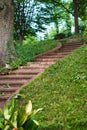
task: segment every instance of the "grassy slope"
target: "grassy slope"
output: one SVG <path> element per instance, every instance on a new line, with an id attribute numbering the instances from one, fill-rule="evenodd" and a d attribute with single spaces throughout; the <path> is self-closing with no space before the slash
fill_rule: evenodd
<path id="1" fill-rule="evenodd" d="M 43 109 L 43 111 L 38 114 L 39 119 L 38 119 L 41 124 L 41 129 L 48 130 L 87 130 L 87 46 L 84 45 L 84 46 L 80 48 L 70 55 L 58 61 L 47 69 L 46 69 L 44 73 L 41 74 L 38 78 L 33 81 L 28 85 L 23 88 L 20 92 L 21 93 L 25 95 L 26 95 L 24 101 L 22 98 L 22 105 L 24 105 L 29 99 L 32 100 L 33 104 L 33 107 L 37 109 L 38 108 L 42 107 Z M 21 98 L 19 101 L 21 102 Z"/>

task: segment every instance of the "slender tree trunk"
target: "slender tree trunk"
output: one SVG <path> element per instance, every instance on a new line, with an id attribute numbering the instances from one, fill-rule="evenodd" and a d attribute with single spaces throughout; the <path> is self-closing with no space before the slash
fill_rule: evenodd
<path id="1" fill-rule="evenodd" d="M 79 14 L 78 9 L 78 1 L 77 0 L 73 0 L 74 12 L 74 17 L 75 29 L 75 33 L 78 34 L 79 32 L 79 22 L 78 18 Z"/>
<path id="2" fill-rule="evenodd" d="M 12 53 L 14 53 L 13 37 L 13 22 L 14 8 L 12 0 L 0 0 L 0 66 L 5 66 L 5 65 L 9 60 L 13 60 L 13 56 Z"/>

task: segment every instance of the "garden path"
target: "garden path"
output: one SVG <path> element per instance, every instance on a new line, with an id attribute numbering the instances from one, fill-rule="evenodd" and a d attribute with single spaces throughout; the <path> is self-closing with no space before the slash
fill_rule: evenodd
<path id="1" fill-rule="evenodd" d="M 30 82 L 35 78 L 46 68 L 50 65 L 52 64 L 59 59 L 64 57 L 65 56 L 69 54 L 75 49 L 81 46 L 82 45 L 81 42 L 73 42 L 75 43 L 69 42 L 71 43 L 65 43 L 67 44 L 60 45 L 57 47 L 47 52 L 40 54 L 35 57 L 36 60 L 33 62 L 29 62 L 26 66 L 22 66 L 19 68 L 15 70 L 9 72 L 8 74 L 4 75 L 0 74 L 0 106 L 2 109 L 4 105 L 8 100 L 9 98 L 19 91 L 22 87 Z"/>

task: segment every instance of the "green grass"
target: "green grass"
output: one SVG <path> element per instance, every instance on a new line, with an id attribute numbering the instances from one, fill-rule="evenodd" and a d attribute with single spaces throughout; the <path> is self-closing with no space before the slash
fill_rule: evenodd
<path id="1" fill-rule="evenodd" d="M 40 126 L 39 130 L 87 130 L 87 46 L 85 45 L 84 45 L 68 56 L 58 61 L 45 70 L 42 74 L 28 85 L 21 89 L 20 93 L 24 95 L 25 95 L 25 99 L 19 99 L 19 103 L 22 105 L 25 105 L 28 101 L 30 99 L 32 101 L 34 109 L 41 108 L 43 108 L 43 111 L 40 112 L 37 117 L 41 125 Z"/>

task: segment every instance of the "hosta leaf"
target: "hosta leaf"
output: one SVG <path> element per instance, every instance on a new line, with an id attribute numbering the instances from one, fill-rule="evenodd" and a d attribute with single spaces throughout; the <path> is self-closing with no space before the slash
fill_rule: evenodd
<path id="1" fill-rule="evenodd" d="M 31 114 L 32 110 L 32 104 L 30 100 L 26 106 L 26 114 L 29 115 Z"/>
<path id="2" fill-rule="evenodd" d="M 11 121 L 14 127 L 17 128 L 17 118 L 18 112 L 17 111 L 15 112 L 14 113 L 12 117 Z"/>
<path id="3" fill-rule="evenodd" d="M 40 124 L 35 120 L 32 121 L 38 126 Z"/>
<path id="4" fill-rule="evenodd" d="M 6 123 L 5 125 L 11 127 L 9 128 L 14 128 L 14 127 L 11 121 L 7 119 L 5 119 Z"/>
<path id="5" fill-rule="evenodd" d="M 16 102 L 17 101 L 13 100 L 11 101 L 11 105 L 9 109 L 9 114 L 13 115 L 13 114 L 15 110 Z"/>
<path id="6" fill-rule="evenodd" d="M 9 110 L 7 105 L 5 105 L 4 108 L 4 118 L 8 119 L 9 120 L 11 116 L 9 113 Z"/>
<path id="7" fill-rule="evenodd" d="M 3 130 L 10 130 L 10 126 L 8 125 L 6 125 Z"/>
<path id="8" fill-rule="evenodd" d="M 33 115 L 37 114 L 39 111 L 43 110 L 43 108 L 38 108 L 40 109 L 34 110 Z"/>
<path id="9" fill-rule="evenodd" d="M 28 115 L 26 113 L 25 109 L 21 108 L 20 109 L 18 112 L 18 118 L 17 119 L 18 127 L 22 126 L 26 121 L 28 117 Z"/>

